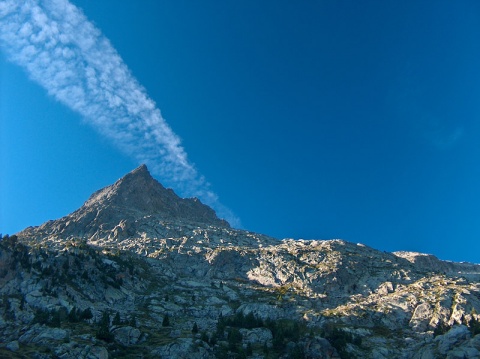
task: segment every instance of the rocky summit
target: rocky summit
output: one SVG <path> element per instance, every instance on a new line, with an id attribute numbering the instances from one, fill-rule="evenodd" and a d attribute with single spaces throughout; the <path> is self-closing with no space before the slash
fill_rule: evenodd
<path id="1" fill-rule="evenodd" d="M 227 222 L 218 218 L 211 208 L 203 204 L 196 198 L 181 199 L 170 189 L 165 188 L 151 176 L 146 166 L 142 165 L 113 184 L 93 193 L 83 206 L 71 214 L 57 220 L 47 222 L 39 227 L 30 227 L 19 233 L 19 237 L 25 237 L 42 239 L 50 236 L 58 238 L 79 238 L 117 240 L 134 236 L 145 225 L 165 221 L 181 223 L 185 222 L 194 223 L 200 226 L 214 225 L 220 227 L 230 227 Z"/>
<path id="2" fill-rule="evenodd" d="M 265 358 L 480 358 L 480 265 L 446 262 L 431 255 L 408 252 L 385 253 L 363 245 L 339 240 L 279 240 L 263 235 L 233 228 L 197 199 L 182 199 L 152 178 L 145 166 L 141 166 L 113 184 L 96 192 L 75 212 L 37 227 L 30 227 L 12 236 L 4 235 L 0 243 L 0 358 Z"/>

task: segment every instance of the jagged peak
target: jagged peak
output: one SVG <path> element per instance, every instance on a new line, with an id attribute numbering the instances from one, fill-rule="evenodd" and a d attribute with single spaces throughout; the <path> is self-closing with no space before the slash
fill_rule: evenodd
<path id="1" fill-rule="evenodd" d="M 178 198 L 171 189 L 167 189 L 152 177 L 146 165 L 143 164 L 117 180 L 114 184 L 107 186 L 93 193 L 83 206 L 87 207 L 101 205 L 106 201 L 113 202 L 117 205 L 122 205 L 126 207 L 138 205 L 142 200 L 148 202 L 150 197 L 167 196 L 174 196 Z"/>
<path id="2" fill-rule="evenodd" d="M 140 173 L 142 172 L 150 174 L 148 169 L 146 165 L 147 164 L 141 164 L 141 165 L 136 168 L 137 169 L 132 170 L 129 174 Z"/>
<path id="3" fill-rule="evenodd" d="M 161 184 L 152 177 L 146 165 L 144 164 L 141 165 L 125 175 L 117 181 L 117 182 L 121 183 L 130 181 L 134 181 L 143 180 L 152 181 L 156 182 L 163 187 Z"/>
<path id="4" fill-rule="evenodd" d="M 94 193 L 85 203 L 83 207 L 108 208 L 122 211 L 122 210 L 130 212 L 134 211 L 143 213 L 143 215 L 158 214 L 170 219 L 179 219 L 187 221 L 208 223 L 229 226 L 227 222 L 219 219 L 216 215 L 214 210 L 204 204 L 197 198 L 192 198 L 184 199 L 178 196 L 172 189 L 166 188 L 159 182 L 152 177 L 146 165 L 144 163 L 121 178 L 113 184 L 102 189 Z"/>

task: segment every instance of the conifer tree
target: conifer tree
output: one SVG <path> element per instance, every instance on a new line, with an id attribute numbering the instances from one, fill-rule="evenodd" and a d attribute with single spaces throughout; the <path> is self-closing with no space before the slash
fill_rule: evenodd
<path id="1" fill-rule="evenodd" d="M 112 342 L 113 340 L 113 335 L 110 331 L 110 317 L 107 311 L 104 311 L 101 319 L 98 324 L 98 329 L 96 335 L 97 339 L 103 340 L 107 342 Z"/>
<path id="2" fill-rule="evenodd" d="M 115 325 L 121 325 L 121 319 L 119 313 L 117 312 L 113 320 L 112 324 Z"/>
<path id="3" fill-rule="evenodd" d="M 162 322 L 162 326 L 165 327 L 171 326 L 170 325 L 170 321 L 169 316 L 170 315 L 166 314 L 165 315 Z"/>

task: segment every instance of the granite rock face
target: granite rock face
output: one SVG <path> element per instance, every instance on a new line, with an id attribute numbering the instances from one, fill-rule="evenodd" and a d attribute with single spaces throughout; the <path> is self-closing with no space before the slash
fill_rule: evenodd
<path id="1" fill-rule="evenodd" d="M 193 199 L 182 199 L 153 179 L 145 166 L 141 166 L 112 185 L 94 193 L 79 210 L 56 221 L 50 221 L 38 227 L 30 227 L 14 236 L 2 238 L 0 245 L 0 357 L 89 358 L 127 357 L 138 358 L 217 358 L 234 357 L 267 358 L 480 358 L 480 266 L 474 264 L 445 262 L 431 255 L 407 252 L 385 253 L 363 245 L 339 240 L 278 240 L 264 235 L 232 228 L 208 207 Z"/>

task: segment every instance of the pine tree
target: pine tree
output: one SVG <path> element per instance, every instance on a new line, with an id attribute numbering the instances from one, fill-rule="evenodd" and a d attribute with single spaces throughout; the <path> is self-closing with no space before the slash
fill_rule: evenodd
<path id="1" fill-rule="evenodd" d="M 80 318 L 78 316 L 78 312 L 76 307 L 74 306 L 70 311 L 68 315 L 68 321 L 72 323 L 74 323 L 78 322 Z"/>
<path id="2" fill-rule="evenodd" d="M 98 329 L 96 334 L 96 338 L 108 342 L 112 342 L 113 340 L 113 335 L 110 331 L 110 317 L 107 311 L 104 311 L 101 319 L 98 325 Z"/>
<path id="3" fill-rule="evenodd" d="M 209 343 L 209 337 L 208 335 L 204 330 L 201 334 L 201 340 L 205 342 L 205 343 Z"/>
<path id="4" fill-rule="evenodd" d="M 22 296 L 19 309 L 23 311 L 25 307 L 26 299 L 25 301 L 25 296 Z"/>
<path id="5" fill-rule="evenodd" d="M 170 325 L 170 321 L 169 316 L 170 315 L 166 314 L 165 315 L 162 322 L 162 326 L 165 327 L 169 327 Z"/>
<path id="6" fill-rule="evenodd" d="M 136 319 L 134 315 L 133 314 L 129 322 L 129 326 L 134 327 L 138 326 L 137 325 Z"/>
<path id="7" fill-rule="evenodd" d="M 85 311 L 84 309 L 81 315 L 81 319 L 82 319 L 86 320 L 91 319 L 93 318 L 93 314 L 90 308 L 86 308 Z"/>
<path id="8" fill-rule="evenodd" d="M 113 320 L 112 324 L 115 325 L 121 325 L 121 319 L 119 313 L 117 312 Z"/>

